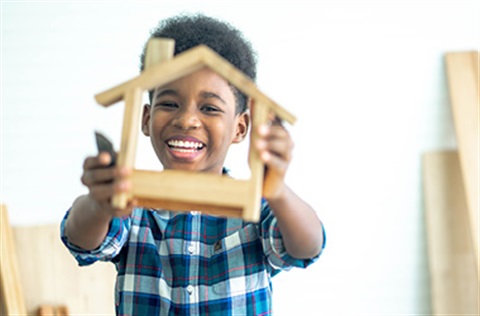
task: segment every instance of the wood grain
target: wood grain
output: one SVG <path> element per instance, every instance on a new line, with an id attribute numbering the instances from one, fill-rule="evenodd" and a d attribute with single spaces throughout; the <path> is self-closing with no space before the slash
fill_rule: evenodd
<path id="1" fill-rule="evenodd" d="M 21 282 L 18 266 L 19 262 L 17 252 L 17 245 L 15 241 L 12 229 L 10 225 L 8 210 L 6 205 L 1 204 L 0 207 L 0 259 L 0 291 L 1 295 L 0 300 L 1 305 L 0 312 L 1 312 L 7 315 L 24 315 L 26 312 L 25 297 Z"/>
<path id="2" fill-rule="evenodd" d="M 445 58 L 451 105 L 459 153 L 462 176 L 465 190 L 471 236 L 473 243 L 476 257 L 478 274 L 480 271 L 480 259 L 479 254 L 480 240 L 480 203 L 479 199 L 480 193 L 480 123 L 479 125 L 480 105 L 479 66 L 479 60 L 480 56 L 479 52 L 457 52 L 446 54 Z"/>
<path id="3" fill-rule="evenodd" d="M 423 158 L 423 175 L 425 208 L 431 287 L 432 308 L 435 315 L 478 315 L 479 294 L 478 290 L 479 284 L 472 241 L 470 237 L 470 230 L 469 219 L 458 153 L 454 151 L 426 153 Z"/>
<path id="4" fill-rule="evenodd" d="M 75 260 L 60 240 L 60 229 L 58 224 L 49 224 L 49 225 L 13 227 L 13 233 L 18 252 L 18 269 L 21 276 L 21 284 L 24 291 L 26 308 L 29 315 L 35 315 L 40 307 L 49 305 L 60 312 L 68 310 L 70 315 L 115 315 L 114 288 L 116 273 L 114 264 L 100 262 L 88 267 L 79 267 Z M 65 305 L 65 309 L 60 308 Z"/>

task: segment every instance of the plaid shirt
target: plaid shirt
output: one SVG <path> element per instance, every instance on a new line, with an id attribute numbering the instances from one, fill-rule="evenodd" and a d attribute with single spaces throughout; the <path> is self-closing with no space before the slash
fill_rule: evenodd
<path id="1" fill-rule="evenodd" d="M 156 211 L 138 208 L 130 216 L 112 219 L 107 237 L 98 249 L 91 251 L 86 251 L 70 243 L 64 233 L 65 221 L 68 216 L 68 211 L 61 225 L 62 240 L 75 257 L 80 265 L 89 265 L 98 260 L 111 261 L 115 264 L 118 272 L 115 297 L 117 315 L 270 315 L 272 311 L 272 292 L 271 277 L 282 270 L 287 270 L 293 267 L 306 267 L 319 257 L 303 260 L 295 259 L 286 253 L 277 224 L 277 221 L 265 200 L 262 204 L 261 220 L 258 224 L 244 222 L 240 219 L 228 219 L 199 214 L 198 212 L 178 213 L 167 211 Z"/>

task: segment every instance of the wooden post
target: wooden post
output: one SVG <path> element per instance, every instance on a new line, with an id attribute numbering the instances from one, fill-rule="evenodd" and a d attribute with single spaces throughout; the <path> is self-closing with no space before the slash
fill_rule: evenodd
<path id="1" fill-rule="evenodd" d="M 260 125 L 267 123 L 269 110 L 268 107 L 258 103 L 258 100 L 254 100 L 254 105 L 251 109 L 251 118 L 252 124 L 250 137 L 249 156 L 249 162 L 251 173 L 251 177 L 249 183 L 250 188 L 249 189 L 243 216 L 244 220 L 249 221 L 258 221 L 260 210 L 260 206 L 263 190 L 264 171 L 265 167 L 264 163 L 261 160 L 254 143 L 258 134 L 258 129 Z"/>
<path id="2" fill-rule="evenodd" d="M 121 144 L 117 165 L 123 167 L 134 168 L 137 146 L 138 136 L 138 132 L 140 128 L 140 119 L 142 96 L 143 91 L 139 88 L 133 88 L 126 91 L 124 96 L 125 104 L 124 117 Z M 145 59 L 145 69 L 146 69 L 173 58 L 175 40 L 162 38 L 153 38 L 148 41 Z M 112 205 L 119 208 L 125 208 L 131 195 L 125 193 L 115 195 L 112 200 Z"/>
<path id="3" fill-rule="evenodd" d="M 173 39 L 163 38 L 153 38 L 148 41 L 147 46 L 146 54 L 144 64 L 144 69 L 148 69 L 153 66 L 163 62 L 171 59 L 174 54 L 175 42 Z"/>
<path id="4" fill-rule="evenodd" d="M 139 89 L 132 89 L 128 91 L 127 90 L 124 98 L 125 100 L 125 107 L 124 111 L 122 135 L 120 149 L 117 160 L 117 166 L 120 167 L 134 168 L 137 146 L 138 134 L 140 127 L 140 118 L 142 95 L 142 91 Z M 113 196 L 112 201 L 112 206 L 124 209 L 127 205 L 129 198 L 131 198 L 130 194 L 126 193 L 122 193 Z"/>

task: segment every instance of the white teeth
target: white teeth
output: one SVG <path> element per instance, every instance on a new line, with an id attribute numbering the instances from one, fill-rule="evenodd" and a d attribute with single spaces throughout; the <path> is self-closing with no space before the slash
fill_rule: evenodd
<path id="1" fill-rule="evenodd" d="M 189 141 L 175 140 L 170 140 L 168 143 L 168 145 L 172 147 L 176 147 L 178 149 L 183 149 L 181 148 L 188 149 L 199 149 L 203 148 L 203 144 L 198 142 Z"/>

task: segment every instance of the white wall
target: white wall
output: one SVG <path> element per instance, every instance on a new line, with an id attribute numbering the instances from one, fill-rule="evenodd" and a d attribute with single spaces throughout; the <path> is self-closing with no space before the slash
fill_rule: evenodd
<path id="1" fill-rule="evenodd" d="M 93 99 L 94 94 L 137 74 L 138 56 L 151 28 L 161 19 L 183 11 L 200 11 L 225 19 L 244 31 L 259 53 L 259 87 L 298 117 L 298 124 L 291 129 L 296 146 L 288 178 L 290 185 L 317 209 L 327 228 L 328 244 L 321 260 L 307 270 L 294 270 L 274 278 L 275 307 L 278 315 L 424 315 L 430 313 L 427 263 L 421 189 L 421 154 L 429 150 L 455 147 L 455 139 L 448 100 L 443 55 L 448 51 L 480 49 L 480 1 L 240 1 L 60 2 L 1 2 L 1 15 L 1 202 L 8 204 L 12 223 L 19 225 L 58 222 L 74 198 L 85 191 L 79 180 L 83 158 L 95 152 L 93 129 L 103 130 L 118 145 L 120 136 L 121 106 L 103 110 Z M 138 166 L 152 168 L 152 152 L 142 139 Z M 229 159 L 229 166 L 241 165 L 236 171 L 245 169 L 243 144 Z"/>

